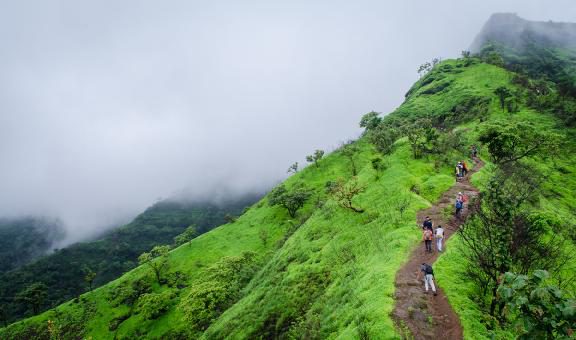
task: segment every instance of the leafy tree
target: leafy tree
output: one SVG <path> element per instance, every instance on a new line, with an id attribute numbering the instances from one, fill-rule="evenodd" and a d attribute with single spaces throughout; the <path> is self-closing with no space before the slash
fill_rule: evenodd
<path id="1" fill-rule="evenodd" d="M 40 310 L 40 309 L 48 295 L 48 287 L 43 283 L 37 282 L 30 285 L 22 291 L 17 294 L 16 299 L 28 305 L 32 308 L 33 314 L 37 314 Z"/>
<path id="2" fill-rule="evenodd" d="M 471 56 L 471 52 L 467 50 L 464 50 L 461 52 L 461 56 L 466 59 L 466 58 L 470 58 Z"/>
<path id="3" fill-rule="evenodd" d="M 482 297 L 487 297 L 490 315 L 499 317 L 504 306 L 497 293 L 499 279 L 505 272 L 512 271 L 525 274 L 537 268 L 558 270 L 565 262 L 562 256 L 563 240 L 556 236 L 560 226 L 556 220 L 530 211 L 530 206 L 538 200 L 540 178 L 533 169 L 522 168 L 511 174 L 500 171 L 490 179 L 481 197 L 481 204 L 473 205 L 474 216 L 458 230 L 463 244 L 462 255 L 470 264 L 463 273 L 478 286 Z"/>
<path id="4" fill-rule="evenodd" d="M 141 296 L 138 300 L 137 308 L 135 312 L 142 315 L 143 319 L 152 320 L 158 318 L 169 310 L 176 295 L 173 290 L 166 290 L 160 293 L 146 293 Z"/>
<path id="5" fill-rule="evenodd" d="M 187 296 L 182 299 L 179 305 L 179 309 L 183 312 L 184 316 L 194 331 L 200 331 L 206 329 L 210 323 L 232 305 L 236 301 L 241 297 L 241 290 L 252 278 L 258 267 L 258 261 L 255 253 L 251 252 L 245 252 L 242 256 L 228 257 L 223 258 L 208 269 L 207 274 L 196 284 L 192 286 Z"/>
<path id="6" fill-rule="evenodd" d="M 354 197 L 361 193 L 365 190 L 364 186 L 360 185 L 356 177 L 354 177 L 346 183 L 341 177 L 336 183 L 332 184 L 330 193 L 339 206 L 357 213 L 363 213 L 364 209 L 355 206 L 353 202 Z"/>
<path id="7" fill-rule="evenodd" d="M 189 247 L 191 245 L 191 241 L 198 236 L 198 232 L 196 227 L 193 225 L 191 225 L 181 234 L 175 237 L 174 239 L 177 246 L 179 246 L 183 244 L 188 243 Z"/>
<path id="8" fill-rule="evenodd" d="M 342 148 L 342 155 L 343 155 L 349 159 L 350 164 L 352 172 L 352 176 L 356 176 L 357 174 L 357 170 L 355 157 L 358 152 L 359 152 L 359 148 L 354 143 L 350 142 L 351 143 L 345 144 Z"/>
<path id="9" fill-rule="evenodd" d="M 576 300 L 564 297 L 561 290 L 554 286 L 546 285 L 546 281 L 549 277 L 549 272 L 542 270 L 536 270 L 529 276 L 506 272 L 498 289 L 499 295 L 506 305 L 506 316 L 513 320 L 516 330 L 520 332 L 520 339 L 572 339 L 576 328 Z"/>
<path id="10" fill-rule="evenodd" d="M 168 256 L 170 248 L 167 244 L 163 246 L 155 246 L 150 252 L 146 252 L 140 255 L 138 259 L 140 265 L 148 265 L 153 271 L 155 275 L 157 282 L 161 283 L 162 274 L 169 267 L 168 260 Z"/>
<path id="11" fill-rule="evenodd" d="M 381 124 L 373 129 L 369 131 L 368 138 L 371 143 L 375 146 L 376 150 L 385 155 L 389 154 L 393 151 L 393 146 L 399 135 L 397 130 L 393 127 L 386 124 Z"/>
<path id="12" fill-rule="evenodd" d="M 422 119 L 406 125 L 403 128 L 403 133 L 407 138 L 412 149 L 414 158 L 420 158 L 426 152 L 433 152 L 437 149 L 436 145 L 440 135 L 428 119 Z"/>
<path id="13" fill-rule="evenodd" d="M 297 173 L 298 171 L 298 162 L 293 163 L 289 168 L 288 167 L 287 173 Z"/>
<path id="14" fill-rule="evenodd" d="M 514 122 L 512 123 L 500 122 L 485 125 L 479 136 L 479 141 L 487 145 L 489 151 L 494 162 L 499 165 L 504 165 L 508 163 L 515 162 L 529 156 L 540 155 L 554 155 L 560 146 L 561 138 L 558 134 L 551 133 L 537 129 L 534 125 L 528 122 Z"/>
<path id="15" fill-rule="evenodd" d="M 315 150 L 314 154 L 306 156 L 306 160 L 311 163 L 314 162 L 315 166 L 318 167 L 318 161 L 323 158 L 324 152 L 323 150 Z"/>
<path id="16" fill-rule="evenodd" d="M 303 207 L 306 202 L 311 196 L 312 192 L 302 184 L 298 183 L 289 191 L 286 187 L 282 184 L 271 191 L 269 198 L 269 203 L 272 207 L 278 205 L 284 207 L 288 212 L 291 218 L 295 217 L 298 210 Z"/>
<path id="17" fill-rule="evenodd" d="M 376 174 L 376 178 L 379 179 L 381 175 L 381 173 L 387 169 L 387 166 L 382 158 L 378 157 L 371 159 L 371 165 L 374 170 L 375 170 Z"/>
<path id="18" fill-rule="evenodd" d="M 97 275 L 92 269 L 87 266 L 84 266 L 83 270 L 84 274 L 84 278 L 83 276 L 84 281 L 88 284 L 89 288 L 89 291 L 92 291 L 93 282 Z"/>
<path id="19" fill-rule="evenodd" d="M 380 113 L 378 112 L 372 111 L 362 116 L 361 120 L 359 125 L 367 131 L 375 129 L 381 123 L 382 119 L 383 118 L 379 117 Z"/>
<path id="20" fill-rule="evenodd" d="M 420 77 L 420 78 L 427 73 L 432 69 L 432 65 L 430 62 L 426 62 L 426 63 L 421 64 L 418 69 L 418 73 Z"/>
<path id="21" fill-rule="evenodd" d="M 494 90 L 494 94 L 495 94 L 499 97 L 500 104 L 502 111 L 504 111 L 506 102 L 506 99 L 512 96 L 512 93 L 509 88 L 508 88 L 504 86 L 501 86 Z"/>

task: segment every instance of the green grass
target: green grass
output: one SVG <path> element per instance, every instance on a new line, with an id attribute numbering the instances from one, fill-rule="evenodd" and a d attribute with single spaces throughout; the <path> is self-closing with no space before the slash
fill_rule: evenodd
<path id="1" fill-rule="evenodd" d="M 285 180 L 287 188 L 301 182 L 314 190 L 314 195 L 293 220 L 283 208 L 269 206 L 266 198 L 255 204 L 234 223 L 221 226 L 172 251 L 169 258 L 171 272 L 179 271 L 186 274 L 188 287 L 181 289 L 153 286 L 154 294 L 171 288 L 177 295 L 163 315 L 153 320 L 145 320 L 140 313 L 132 315 L 115 330 L 110 330 L 110 321 L 130 311 L 127 305 L 112 306 L 108 298 L 115 289 L 151 274 L 147 267 L 138 267 L 120 278 L 81 297 L 78 302 L 71 301 L 56 308 L 60 316 L 50 311 L 0 330 L 0 338 L 47 338 L 47 320 L 54 320 L 57 325 L 69 327 L 61 316 L 75 316 L 87 335 L 96 339 L 131 338 L 177 338 L 176 333 L 187 329 L 188 325 L 178 305 L 193 287 L 201 282 L 211 267 L 226 256 L 238 256 L 249 250 L 260 255 L 260 268 L 242 291 L 241 297 L 214 319 L 203 333 L 194 335 L 208 339 L 238 339 L 283 336 L 340 339 L 358 338 L 364 335 L 378 339 L 400 338 L 390 316 L 394 302 L 394 279 L 397 271 L 407 259 L 410 252 L 420 241 L 420 232 L 415 223 L 417 211 L 427 207 L 453 184 L 452 167 L 446 164 L 436 169 L 434 157 L 413 160 L 407 139 L 398 139 L 393 154 L 385 156 L 388 167 L 378 178 L 369 161 L 377 155 L 372 146 L 363 137 L 355 143 L 360 150 L 356 157 L 358 172 L 357 179 L 366 189 L 353 202 L 367 211 L 361 214 L 342 209 L 325 192 L 325 182 L 340 179 L 351 180 L 350 161 L 338 150 L 328 155 L 315 166 L 310 166 Z M 513 115 L 502 113 L 493 94 L 495 87 L 509 84 L 510 74 L 501 68 L 485 64 L 476 64 L 465 68 L 459 61 L 445 61 L 429 75 L 437 78 L 424 85 L 425 77 L 413 87 L 407 100 L 393 115 L 399 117 L 419 117 L 444 114 L 469 97 L 488 97 L 488 121 L 499 119 L 530 120 L 543 129 L 554 129 L 556 121 L 550 116 L 537 113 L 525 108 Z M 458 252 L 458 237 L 448 241 L 447 250 L 435 266 L 438 283 L 444 288 L 453 307 L 460 317 L 466 338 L 473 339 L 491 338 L 492 333 L 484 323 L 485 315 L 474 301 L 474 288 L 459 274 L 466 265 Z M 551 173 L 547 183 L 547 195 L 542 196 L 542 208 L 570 221 L 574 219 L 576 185 L 574 149 L 573 142 L 561 160 L 541 160 L 540 166 Z M 477 119 L 459 125 L 468 140 L 474 140 L 482 123 Z M 474 176 L 474 183 L 481 187 L 490 174 L 490 164 Z M 493 335 L 497 338 L 511 338 L 513 334 L 499 329 Z M 408 198 L 409 204 L 402 215 L 399 211 L 400 202 Z M 450 83 L 438 91 L 427 91 L 443 82 Z M 83 311 L 92 304 L 94 310 L 82 319 Z M 267 231 L 269 239 L 265 244 L 260 237 L 263 230 Z M 450 155 L 456 160 L 466 155 Z"/>

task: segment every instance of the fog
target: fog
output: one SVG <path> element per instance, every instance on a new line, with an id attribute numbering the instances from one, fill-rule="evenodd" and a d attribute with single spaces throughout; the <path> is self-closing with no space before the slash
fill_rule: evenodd
<path id="1" fill-rule="evenodd" d="M 248 191 L 265 190 L 286 177 L 287 166 L 298 160 L 303 165 L 305 156 L 315 149 L 333 149 L 342 141 L 358 136 L 360 115 L 373 110 L 388 113 L 401 104 L 405 93 L 416 78 L 418 65 L 435 57 L 457 57 L 462 49 L 467 49 L 492 12 L 514 12 L 524 18 L 534 20 L 576 21 L 576 4 L 573 0 L 553 1 L 394 1 L 207 1 L 3 1 L 0 8 L 0 216 L 39 215 L 60 218 L 66 225 L 69 242 L 81 240 L 134 216 L 158 199 L 184 192 L 191 198 L 206 199 Z"/>

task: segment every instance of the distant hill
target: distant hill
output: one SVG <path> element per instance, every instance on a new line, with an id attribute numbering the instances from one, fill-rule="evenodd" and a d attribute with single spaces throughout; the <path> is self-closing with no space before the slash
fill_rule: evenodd
<path id="1" fill-rule="evenodd" d="M 88 269 L 96 273 L 92 286 L 97 287 L 110 281 L 136 266 L 139 255 L 157 245 L 174 243 L 174 237 L 180 234 L 190 225 L 194 225 L 199 235 L 225 222 L 225 215 L 240 215 L 242 210 L 258 199 L 259 195 L 251 194 L 217 203 L 199 201 L 191 202 L 184 202 L 169 200 L 160 201 L 139 215 L 130 223 L 109 232 L 99 239 L 94 241 L 73 244 L 16 269 L 0 274 L 0 297 L 6 317 L 10 320 L 16 320 L 32 312 L 26 304 L 16 298 L 17 294 L 32 284 L 38 282 L 46 285 L 48 293 L 41 309 L 48 308 L 75 297 L 87 290 L 88 286 L 84 280 L 85 272 Z M 15 252 L 5 256 L 6 259 L 18 256 L 23 247 L 39 242 L 34 236 L 38 236 L 40 240 L 47 235 L 26 233 L 25 236 L 14 234 L 12 238 L 0 240 L 10 245 L 13 240 L 32 243 L 24 243 L 18 248 L 9 248 Z M 12 232 L 18 231 L 11 227 Z M 19 226 L 13 223 L 13 227 Z"/>
<path id="2" fill-rule="evenodd" d="M 64 237 L 64 231 L 60 222 L 56 220 L 36 217 L 26 217 L 22 218 L 0 219 L 0 273 L 15 269 L 30 262 L 35 259 L 44 255 L 51 250 L 56 242 L 61 241 Z"/>
<path id="3" fill-rule="evenodd" d="M 487 22 L 470 47 L 471 52 L 484 56 L 494 52 L 502 56 L 506 67 L 514 71 L 526 74 L 533 78 L 543 78 L 556 82 L 560 87 L 560 93 L 576 97 L 576 23 L 541 22 L 525 20 L 514 14 L 494 14 Z"/>
<path id="4" fill-rule="evenodd" d="M 496 13 L 491 16 L 473 42 L 470 48 L 471 52 L 475 53 L 480 52 L 487 42 L 497 42 L 509 48 L 523 51 L 536 45 L 547 48 L 576 48 L 576 23 L 572 23 L 531 21 L 524 19 L 513 13 Z"/>

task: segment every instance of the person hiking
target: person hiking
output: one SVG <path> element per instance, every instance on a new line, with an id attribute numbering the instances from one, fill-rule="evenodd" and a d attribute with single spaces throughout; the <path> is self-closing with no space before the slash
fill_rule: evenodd
<path id="1" fill-rule="evenodd" d="M 425 228 L 423 232 L 423 238 L 425 245 L 425 247 L 426 251 L 431 253 L 432 251 L 432 250 L 433 231 L 430 229 Z"/>
<path id="2" fill-rule="evenodd" d="M 436 288 L 434 282 L 434 275 L 432 266 L 426 263 L 422 263 L 421 267 L 420 265 L 420 270 L 418 274 L 418 280 L 419 280 L 423 277 L 425 285 L 425 290 L 427 294 L 430 286 L 435 297 L 437 295 Z"/>
<path id="3" fill-rule="evenodd" d="M 478 152 L 478 149 L 476 145 L 472 145 L 472 157 L 475 161 L 476 160 Z"/>
<path id="4" fill-rule="evenodd" d="M 443 247 L 444 231 L 443 227 L 440 224 L 436 229 L 435 233 L 436 239 L 436 245 L 438 252 L 442 252 Z"/>
<path id="5" fill-rule="evenodd" d="M 422 228 L 423 230 L 428 229 L 433 230 L 433 223 L 430 217 L 428 216 L 426 216 L 424 221 L 422 225 Z"/>
<path id="6" fill-rule="evenodd" d="M 461 170 L 459 166 L 459 165 L 460 164 L 456 165 L 455 169 L 456 181 L 458 182 L 460 178 L 460 174 Z"/>
<path id="7" fill-rule="evenodd" d="M 465 162 L 465 161 L 460 162 L 462 163 L 463 178 L 465 176 L 466 176 L 468 172 L 468 168 Z"/>
<path id="8" fill-rule="evenodd" d="M 456 198 L 456 199 L 461 201 L 464 202 L 465 200 L 464 196 L 462 192 L 458 192 Z"/>
<path id="9" fill-rule="evenodd" d="M 459 220 L 461 217 L 461 212 L 463 208 L 464 204 L 463 200 L 462 200 L 459 198 L 457 198 L 455 204 L 455 215 Z"/>

